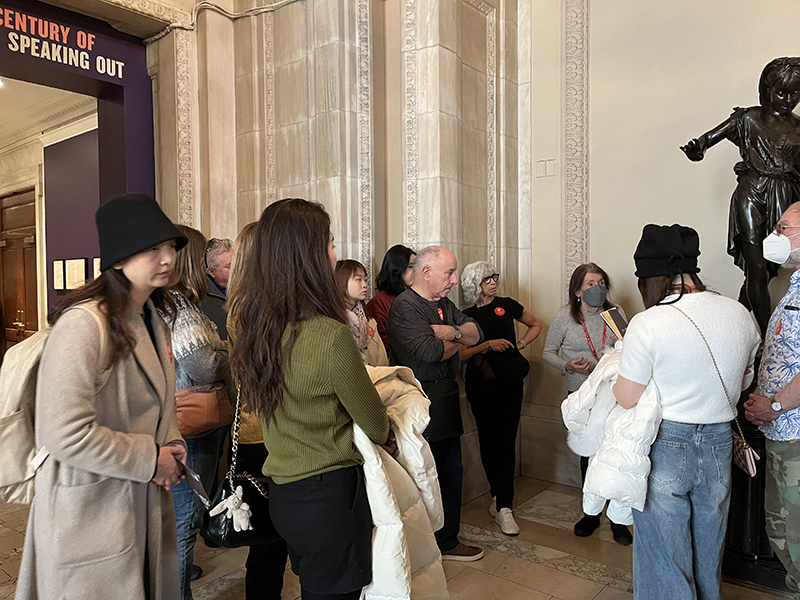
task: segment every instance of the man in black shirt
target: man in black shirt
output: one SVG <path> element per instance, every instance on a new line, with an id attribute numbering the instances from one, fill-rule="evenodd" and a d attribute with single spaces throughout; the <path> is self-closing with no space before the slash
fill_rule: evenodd
<path id="1" fill-rule="evenodd" d="M 461 312 L 447 296 L 454 285 L 458 283 L 456 258 L 449 250 L 436 246 L 430 246 L 417 254 L 414 266 L 414 281 L 411 287 L 397 297 L 392 304 L 388 317 L 387 328 L 390 350 L 395 362 L 411 368 L 431 401 L 430 422 L 424 434 L 431 448 L 437 467 L 444 511 L 444 526 L 435 535 L 444 560 L 477 561 L 484 556 L 482 549 L 459 542 L 463 469 L 461 459 L 460 437 L 463 432 L 457 378 L 460 367 L 460 348 L 482 342 L 483 335 L 477 324 Z"/>

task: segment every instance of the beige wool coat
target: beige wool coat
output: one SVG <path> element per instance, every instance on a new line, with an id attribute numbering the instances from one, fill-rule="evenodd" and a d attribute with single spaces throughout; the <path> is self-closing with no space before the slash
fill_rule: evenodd
<path id="1" fill-rule="evenodd" d="M 35 419 L 37 448 L 45 447 L 50 454 L 36 474 L 36 491 L 30 514 L 16 594 L 17 600 L 95 600 L 119 599 L 180 600 L 180 587 L 174 511 L 170 492 L 150 482 L 156 470 L 157 447 L 182 438 L 177 427 L 174 396 L 175 386 L 169 331 L 149 300 L 145 309 L 151 312 L 156 344 L 154 348 L 143 319 L 138 314 L 129 322 L 136 341 L 134 352 L 103 373 L 105 358 L 99 355 L 106 339 L 95 316 L 78 306 L 66 311 L 55 325 L 46 344 L 38 376 Z"/>

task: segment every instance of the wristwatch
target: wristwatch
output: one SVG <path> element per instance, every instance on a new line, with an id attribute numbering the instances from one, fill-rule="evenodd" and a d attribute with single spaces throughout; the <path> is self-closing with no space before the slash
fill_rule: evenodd
<path id="1" fill-rule="evenodd" d="M 783 412 L 783 407 L 779 401 L 775 400 L 775 399 L 774 395 L 771 399 L 772 400 L 771 405 L 772 410 L 778 412 Z"/>
<path id="2" fill-rule="evenodd" d="M 455 331 L 454 336 L 454 341 L 458 341 L 462 338 L 462 333 L 458 326 L 453 326 Z"/>

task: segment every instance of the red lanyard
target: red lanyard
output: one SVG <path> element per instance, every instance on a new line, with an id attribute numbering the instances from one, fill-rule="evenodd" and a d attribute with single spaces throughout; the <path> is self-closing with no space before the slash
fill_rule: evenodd
<path id="1" fill-rule="evenodd" d="M 581 318 L 581 323 L 584 331 L 591 351 L 595 359 L 599 362 L 600 360 L 596 352 L 590 336 L 585 324 L 583 318 Z M 606 335 L 606 324 L 604 321 L 603 325 L 603 329 L 602 344 L 601 351 L 605 347 Z"/>

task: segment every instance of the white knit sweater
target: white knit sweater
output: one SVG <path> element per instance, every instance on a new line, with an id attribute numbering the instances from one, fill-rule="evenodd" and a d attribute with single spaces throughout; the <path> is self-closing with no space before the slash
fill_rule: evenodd
<path id="1" fill-rule="evenodd" d="M 671 305 L 653 307 L 632 317 L 626 333 L 618 375 L 639 384 L 647 384 L 651 377 L 659 389 L 663 419 L 684 423 L 707 424 L 729 421 L 734 415 L 720 381 L 709 351 L 700 334 L 688 319 Z M 731 399 L 736 403 L 743 389 L 752 381 L 754 358 L 761 338 L 754 321 L 747 310 L 736 301 L 711 292 L 700 292 L 685 295 L 675 304 L 696 323 L 711 348 Z M 676 296 L 669 296 L 665 301 L 673 300 Z"/>

